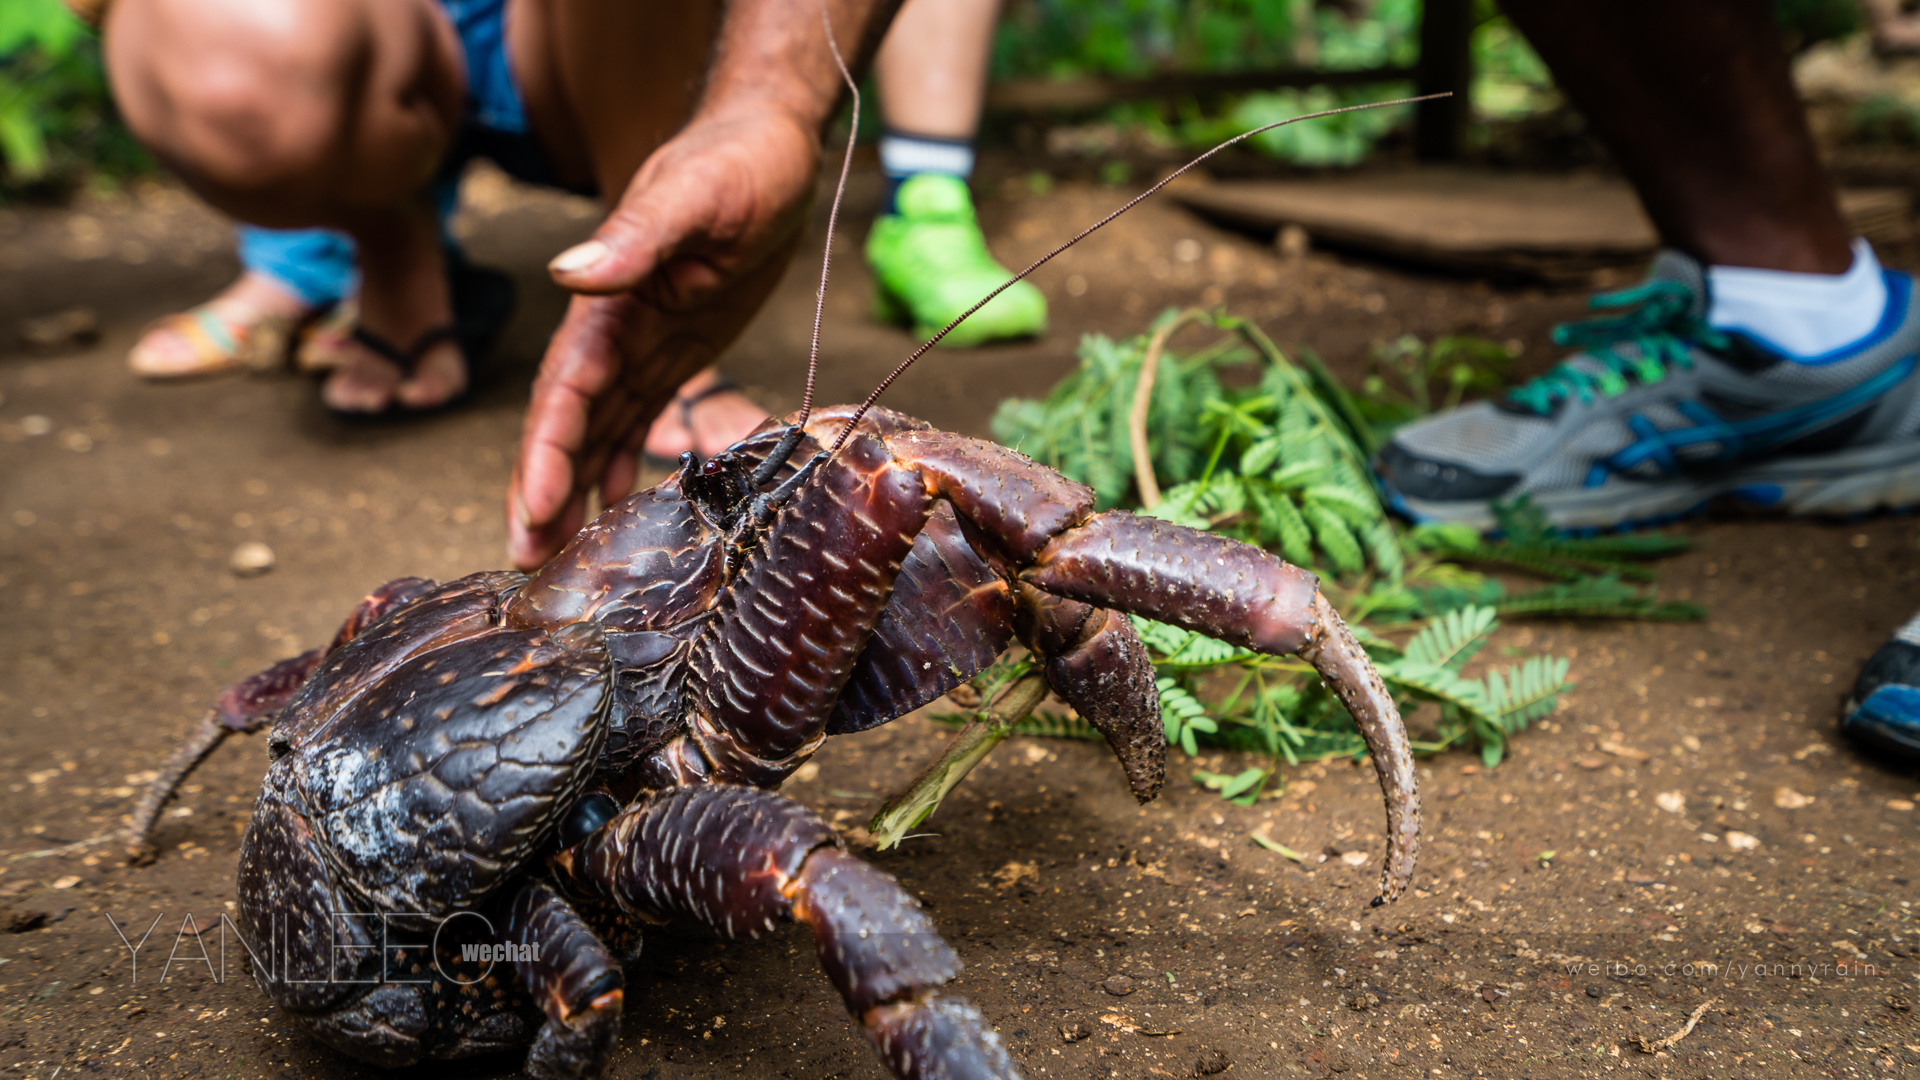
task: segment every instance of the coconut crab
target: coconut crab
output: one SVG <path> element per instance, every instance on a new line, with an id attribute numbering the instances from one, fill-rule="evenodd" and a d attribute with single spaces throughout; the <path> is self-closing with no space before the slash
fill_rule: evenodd
<path id="1" fill-rule="evenodd" d="M 1107 737 L 1138 799 L 1152 799 L 1163 779 L 1165 746 L 1152 667 L 1127 615 L 1133 612 L 1268 653 L 1297 653 L 1314 665 L 1361 725 L 1386 798 L 1389 846 L 1376 904 L 1399 896 L 1413 873 L 1420 816 L 1410 749 L 1391 697 L 1312 575 L 1248 545 L 1123 511 L 1093 512 L 1093 492 L 1009 450 L 865 405 L 795 413 L 703 464 L 686 455 L 673 478 L 609 507 L 535 574 L 481 573 L 444 584 L 402 578 L 365 598 L 329 646 L 281 663 L 228 690 L 135 816 L 142 837 L 165 795 L 223 734 L 266 726 L 271 763 L 240 847 L 238 920 L 266 994 L 322 1040 L 360 1059 L 387 1066 L 526 1046 L 534 1077 L 597 1076 L 618 1037 L 628 960 L 642 925 L 688 919 L 726 937 L 754 937 L 786 918 L 811 927 L 822 964 L 853 1018 L 894 1074 L 907 1080 L 1018 1075 L 990 1025 L 970 1004 L 941 990 L 961 966 L 918 904 L 892 877 L 851 855 L 829 824 L 774 791 L 832 735 L 871 729 L 939 697 L 984 668 L 1016 640 L 1040 660 L 1049 685 Z"/>

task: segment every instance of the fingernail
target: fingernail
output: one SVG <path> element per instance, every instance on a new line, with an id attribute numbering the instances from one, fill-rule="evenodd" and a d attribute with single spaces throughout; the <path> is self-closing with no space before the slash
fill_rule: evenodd
<path id="1" fill-rule="evenodd" d="M 609 254 L 608 246 L 597 240 L 590 240 L 568 249 L 557 256 L 549 264 L 550 271 L 560 274 L 570 274 L 585 271 L 597 264 Z"/>

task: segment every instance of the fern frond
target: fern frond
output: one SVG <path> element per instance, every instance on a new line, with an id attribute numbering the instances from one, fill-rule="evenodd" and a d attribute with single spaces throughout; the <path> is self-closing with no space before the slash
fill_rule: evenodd
<path id="1" fill-rule="evenodd" d="M 1404 654 L 1408 662 L 1446 668 L 1458 673 L 1484 644 L 1497 625 L 1495 612 L 1492 608 L 1468 605 L 1434 618 L 1408 642 Z"/>
<path id="2" fill-rule="evenodd" d="M 1499 718 L 1488 709 L 1485 700 L 1485 688 L 1480 681 L 1464 678 L 1449 669 L 1403 660 L 1380 666 L 1381 675 L 1390 688 L 1401 689 L 1451 706 L 1496 726 Z"/>
<path id="3" fill-rule="evenodd" d="M 1489 711 L 1497 715 L 1501 727 L 1510 733 L 1524 730 L 1532 721 L 1550 714 L 1557 703 L 1559 695 L 1571 685 L 1566 679 L 1570 661 L 1563 657 L 1534 656 L 1519 665 L 1487 674 L 1485 699 Z"/>
<path id="4" fill-rule="evenodd" d="M 1383 516 L 1383 510 L 1370 488 L 1359 489 L 1335 484 L 1320 484 L 1306 489 L 1303 494 L 1306 501 L 1322 505 L 1338 514 L 1355 530 L 1364 529 Z"/>
<path id="5" fill-rule="evenodd" d="M 1283 557 L 1296 565 L 1307 566 L 1313 564 L 1311 534 L 1307 522 L 1289 495 L 1260 486 L 1251 488 L 1252 496 L 1261 513 L 1262 520 L 1280 547 Z"/>
<path id="6" fill-rule="evenodd" d="M 1320 503 L 1311 501 L 1301 505 L 1301 514 L 1311 526 L 1318 545 L 1338 572 L 1344 574 L 1357 572 L 1362 568 L 1363 560 L 1360 546 L 1341 516 Z"/>

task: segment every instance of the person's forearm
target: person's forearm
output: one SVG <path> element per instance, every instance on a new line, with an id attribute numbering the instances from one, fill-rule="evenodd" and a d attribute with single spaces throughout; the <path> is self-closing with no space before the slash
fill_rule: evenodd
<path id="1" fill-rule="evenodd" d="M 792 0 L 733 0 L 728 7 L 698 112 L 711 115 L 737 109 L 775 107 L 786 110 L 810 130 L 820 130 L 834 114 L 845 88 L 827 43 L 818 3 Z M 902 0 L 825 0 L 840 49 L 856 77 L 869 63 Z"/>

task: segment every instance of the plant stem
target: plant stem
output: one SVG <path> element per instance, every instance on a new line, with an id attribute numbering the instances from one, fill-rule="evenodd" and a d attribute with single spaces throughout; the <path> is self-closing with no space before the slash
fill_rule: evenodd
<path id="1" fill-rule="evenodd" d="M 941 754 L 900 794 L 889 800 L 869 822 L 869 831 L 881 851 L 898 845 L 912 830 L 930 817 L 942 801 L 991 751 L 1013 733 L 1015 726 L 1038 706 L 1049 690 L 1043 673 L 1033 669 L 1013 682 L 955 736 Z"/>
<path id="2" fill-rule="evenodd" d="M 1152 391 L 1162 353 L 1172 334 L 1189 323 L 1207 319 L 1207 313 L 1196 309 L 1187 309 L 1155 331 L 1148 345 L 1136 383 L 1128 425 L 1136 483 L 1142 506 L 1150 510 L 1161 500 L 1161 493 L 1154 473 L 1146 425 Z"/>

